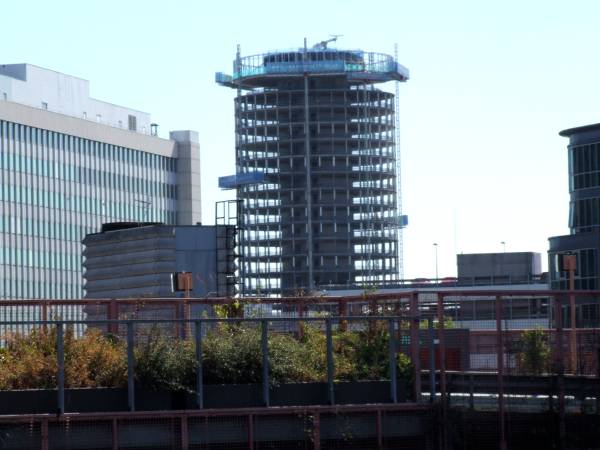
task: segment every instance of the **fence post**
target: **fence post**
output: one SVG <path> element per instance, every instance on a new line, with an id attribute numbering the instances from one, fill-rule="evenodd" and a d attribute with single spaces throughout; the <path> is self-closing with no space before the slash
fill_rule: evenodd
<path id="1" fill-rule="evenodd" d="M 377 443 L 378 447 L 376 448 L 380 449 L 380 450 L 384 448 L 383 443 L 382 421 L 382 413 L 381 409 L 377 409 L 376 425 Z"/>
<path id="2" fill-rule="evenodd" d="M 191 316 L 191 306 L 189 297 L 184 298 L 184 306 L 183 304 L 184 312 L 184 318 L 185 322 L 183 327 L 184 339 L 189 340 L 191 339 L 191 324 L 190 320 Z"/>
<path id="3" fill-rule="evenodd" d="M 574 292 L 575 288 L 574 277 L 575 275 L 576 263 L 569 266 L 569 290 L 570 320 L 571 327 L 570 338 L 570 363 L 572 375 L 577 375 L 578 371 L 577 362 L 578 359 L 577 354 L 577 324 L 576 320 L 577 316 L 576 301 Z M 568 255 L 572 258 L 576 257 L 572 255 Z"/>
<path id="4" fill-rule="evenodd" d="M 47 301 L 43 300 L 41 304 L 41 320 L 45 322 L 49 319 L 48 318 L 48 306 Z M 47 324 L 45 323 L 42 326 L 43 333 L 47 331 Z"/>
<path id="5" fill-rule="evenodd" d="M 46 417 L 41 419 L 41 450 L 49 450 L 49 435 L 48 418 Z"/>
<path id="6" fill-rule="evenodd" d="M 202 339 L 202 322 L 199 320 L 195 322 L 195 336 L 196 358 L 196 401 L 198 409 L 203 409 L 204 406 L 203 401 L 203 370 Z"/>
<path id="7" fill-rule="evenodd" d="M 182 317 L 182 306 L 183 305 L 176 301 L 173 304 L 174 313 L 175 317 L 174 328 L 174 334 L 177 338 L 181 338 L 182 337 L 181 326 L 182 325 L 180 321 Z"/>
<path id="8" fill-rule="evenodd" d="M 326 322 L 326 340 L 327 362 L 327 372 L 328 394 L 329 403 L 332 405 L 335 404 L 334 389 L 334 370 L 333 351 L 332 330 L 331 319 L 327 317 Z"/>
<path id="9" fill-rule="evenodd" d="M 320 418 L 320 414 L 318 410 L 313 411 L 313 450 L 321 450 L 321 437 Z"/>
<path id="10" fill-rule="evenodd" d="M 263 400 L 264 406 L 268 407 L 270 405 L 269 390 L 269 360 L 268 337 L 268 330 L 269 324 L 267 320 L 261 320 L 261 340 L 262 362 L 262 370 L 263 392 Z"/>
<path id="11" fill-rule="evenodd" d="M 506 450 L 507 446 L 505 432 L 505 410 L 504 387 L 504 349 L 502 327 L 502 298 L 496 295 L 495 300 L 496 330 L 497 362 L 498 403 L 498 407 L 500 450 Z"/>
<path id="12" fill-rule="evenodd" d="M 112 420 L 112 450 L 118 450 L 119 445 L 118 444 L 118 419 L 114 418 Z"/>
<path id="13" fill-rule="evenodd" d="M 297 307 L 297 316 L 301 319 L 304 315 L 304 303 L 302 299 L 301 298 L 298 302 Z M 298 339 L 302 339 L 304 336 L 304 322 L 302 321 L 298 321 Z"/>
<path id="14" fill-rule="evenodd" d="M 135 411 L 135 397 L 134 372 L 134 363 L 135 365 L 134 356 L 134 323 L 131 321 L 127 321 L 127 374 L 128 396 L 128 405 L 129 411 Z"/>
<path id="15" fill-rule="evenodd" d="M 65 411 L 65 383 L 64 360 L 64 331 L 62 322 L 58 322 L 56 325 L 57 353 L 57 389 L 58 393 L 57 404 L 57 410 L 58 414 L 63 414 Z"/>
<path id="16" fill-rule="evenodd" d="M 254 424 L 253 415 L 249 413 L 248 418 L 248 449 L 250 450 L 254 450 Z"/>
<path id="17" fill-rule="evenodd" d="M 117 301 L 113 299 L 109 302 L 107 306 L 108 320 L 118 320 L 118 306 Z M 116 335 L 118 334 L 118 324 L 116 323 L 109 322 L 108 328 L 110 333 Z"/>
<path id="18" fill-rule="evenodd" d="M 410 298 L 410 316 L 411 320 L 410 324 L 411 342 L 411 352 L 414 371 L 414 402 L 420 402 L 421 388 L 420 352 L 419 331 L 419 321 L 418 294 L 413 293 Z"/>
<path id="19" fill-rule="evenodd" d="M 181 450 L 189 450 L 189 435 L 188 426 L 187 415 L 182 415 L 180 421 L 181 419 L 180 425 L 181 425 L 180 429 L 181 435 Z"/>
<path id="20" fill-rule="evenodd" d="M 436 388 L 435 357 L 435 337 L 433 323 L 433 317 L 429 317 L 428 320 L 429 347 L 429 371 L 430 399 L 430 403 L 434 403 L 435 399 L 436 392 Z"/>
<path id="21" fill-rule="evenodd" d="M 339 316 L 347 316 L 348 314 L 347 301 L 346 299 L 342 299 L 338 300 L 338 310 Z M 347 329 L 347 320 L 340 320 L 339 325 L 339 330 L 342 331 L 346 331 Z"/>
<path id="22" fill-rule="evenodd" d="M 390 390 L 391 400 L 393 403 L 397 403 L 397 361 L 396 354 L 395 331 L 395 324 L 393 318 L 388 321 L 389 325 L 389 358 L 390 380 Z"/>
<path id="23" fill-rule="evenodd" d="M 447 408 L 448 404 L 447 400 L 446 379 L 446 366 L 445 343 L 445 333 L 444 300 L 444 296 L 439 293 L 437 295 L 437 307 L 438 329 L 438 342 L 439 364 L 439 372 L 440 392 L 441 402 L 442 424 L 442 434 L 441 439 L 442 443 L 441 448 L 445 450 L 447 447 L 447 441 L 448 419 Z"/>
<path id="24" fill-rule="evenodd" d="M 558 398 L 559 434 L 559 448 L 564 450 L 566 442 L 565 407 L 565 388 L 564 381 L 565 363 L 563 343 L 563 326 L 562 299 L 559 297 L 555 297 L 556 332 L 556 364 L 558 391 Z"/>

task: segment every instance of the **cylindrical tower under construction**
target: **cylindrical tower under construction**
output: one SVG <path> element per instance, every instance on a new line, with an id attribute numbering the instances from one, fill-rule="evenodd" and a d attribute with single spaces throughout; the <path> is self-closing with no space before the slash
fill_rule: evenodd
<path id="1" fill-rule="evenodd" d="M 353 50 L 328 49 L 326 41 L 314 47 L 243 57 L 237 55 L 232 76 L 217 73 L 217 82 L 239 90 L 235 99 L 236 175 L 225 180 L 223 184 L 237 189 L 237 198 L 242 201 L 242 240 L 240 274 L 246 292 L 279 293 L 287 294 L 332 285 L 368 285 L 398 278 L 401 261 L 399 230 L 402 224 L 399 202 L 397 163 L 398 154 L 395 139 L 395 95 L 376 88 L 376 83 L 408 80 L 408 71 L 389 55 Z"/>

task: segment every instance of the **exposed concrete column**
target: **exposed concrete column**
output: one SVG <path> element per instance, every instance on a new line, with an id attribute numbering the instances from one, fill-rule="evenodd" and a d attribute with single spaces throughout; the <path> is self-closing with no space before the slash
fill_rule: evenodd
<path id="1" fill-rule="evenodd" d="M 193 225 L 201 221 L 201 189 L 200 166 L 200 149 L 198 133 L 190 130 L 170 131 L 170 139 L 176 141 L 177 145 L 177 184 L 178 188 L 177 209 L 177 225 Z"/>

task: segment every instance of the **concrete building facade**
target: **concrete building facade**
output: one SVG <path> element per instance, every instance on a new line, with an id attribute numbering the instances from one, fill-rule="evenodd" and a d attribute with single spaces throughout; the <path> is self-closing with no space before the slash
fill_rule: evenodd
<path id="1" fill-rule="evenodd" d="M 106 224 L 102 232 L 87 235 L 84 240 L 84 257 L 86 298 L 163 298 L 183 296 L 183 292 L 176 291 L 173 278 L 175 273 L 188 272 L 192 274 L 192 288 L 189 294 L 194 297 L 217 296 L 217 264 L 220 259 L 217 253 L 217 226 L 179 226 L 145 223 Z"/>
<path id="2" fill-rule="evenodd" d="M 534 252 L 504 252 L 500 253 L 457 254 L 457 276 L 459 284 L 468 284 L 472 285 L 491 284 L 491 285 L 503 283 L 509 284 L 520 283 L 532 283 L 540 278 L 542 273 L 541 266 L 541 254 Z"/>
<path id="3" fill-rule="evenodd" d="M 28 64 L 0 65 L 0 279 L 0 298 L 82 298 L 82 240 L 86 234 L 97 232 L 102 223 L 113 221 L 154 221 L 169 224 L 191 225 L 201 220 L 199 178 L 200 165 L 198 135 L 192 131 L 171 132 L 170 139 L 163 139 L 151 134 L 149 114 L 89 98 L 89 82 Z"/>

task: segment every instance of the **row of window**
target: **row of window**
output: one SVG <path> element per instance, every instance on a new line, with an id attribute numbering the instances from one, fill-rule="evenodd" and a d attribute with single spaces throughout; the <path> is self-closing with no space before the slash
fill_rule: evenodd
<path id="1" fill-rule="evenodd" d="M 144 192 L 155 197 L 176 198 L 176 185 L 154 181 L 147 178 L 134 177 L 107 171 L 94 169 L 48 160 L 29 157 L 8 152 L 3 152 L 0 156 L 0 169 L 5 169 L 11 172 L 20 172 L 62 180 L 69 181 L 106 188 L 110 188 L 120 190 Z"/>
<path id="2" fill-rule="evenodd" d="M 546 318 L 549 316 L 548 299 L 533 298 L 527 299 L 509 299 L 503 299 L 503 308 L 502 317 L 506 319 L 523 319 Z M 454 315 L 453 319 L 460 321 L 465 320 L 491 320 L 495 319 L 495 301 L 491 300 L 474 300 L 460 302 L 458 307 L 454 309 Z"/>
<path id="3" fill-rule="evenodd" d="M 569 225 L 572 230 L 576 232 L 583 232 L 592 231 L 592 229 L 600 226 L 600 197 L 579 200 L 570 203 L 569 218 Z"/>
<path id="4" fill-rule="evenodd" d="M 98 231 L 84 226 L 68 223 L 64 221 L 57 222 L 40 220 L 10 216 L 0 215 L 0 233 L 13 234 L 35 237 L 75 242 L 81 242 L 86 233 Z"/>
<path id="5" fill-rule="evenodd" d="M 570 189 L 579 189 L 600 186 L 600 144 L 588 144 L 569 148 L 569 157 Z"/>
<path id="6" fill-rule="evenodd" d="M 4 201 L 49 208 L 53 210 L 61 210 L 72 211 L 80 213 L 107 216 L 119 220 L 145 220 L 162 221 L 168 223 L 176 223 L 169 220 L 172 216 L 168 216 L 171 212 L 154 208 L 151 201 L 146 197 L 124 202 L 114 201 L 77 195 L 70 196 L 58 192 L 28 187 L 2 184 L 0 188 L 0 201 Z"/>
<path id="7" fill-rule="evenodd" d="M 45 269 L 56 270 L 79 271 L 81 266 L 81 255 L 78 253 L 50 251 L 39 251 L 35 250 L 9 247 L 0 248 L 0 265 L 7 265 L 21 267 L 40 268 Z"/>
<path id="8" fill-rule="evenodd" d="M 0 138 L 7 138 L 18 142 L 40 146 L 49 150 L 48 154 L 54 154 L 56 150 L 72 152 L 82 158 L 90 157 L 102 159 L 108 161 L 127 163 L 135 167 L 142 167 L 164 171 L 176 172 L 176 159 L 142 151 L 72 136 L 52 131 L 45 130 L 5 121 L 0 121 Z"/>
<path id="9" fill-rule="evenodd" d="M 64 241 L 81 242 L 86 233 L 91 233 L 99 231 L 93 228 L 83 226 L 62 221 L 47 221 L 28 218 L 0 215 L 0 233 L 14 234 L 35 237 L 39 237 Z M 122 220 L 154 221 L 153 222 L 176 223 L 176 212 L 172 211 L 160 211 L 152 210 L 153 215 L 148 216 L 142 211 L 133 216 L 129 216 Z"/>
<path id="10" fill-rule="evenodd" d="M 0 298 L 14 299 L 17 298 L 25 299 L 44 298 L 74 299 L 81 298 L 83 294 L 82 286 L 78 283 L 45 282 L 26 279 L 12 278 L 6 278 L 0 281 Z"/>

